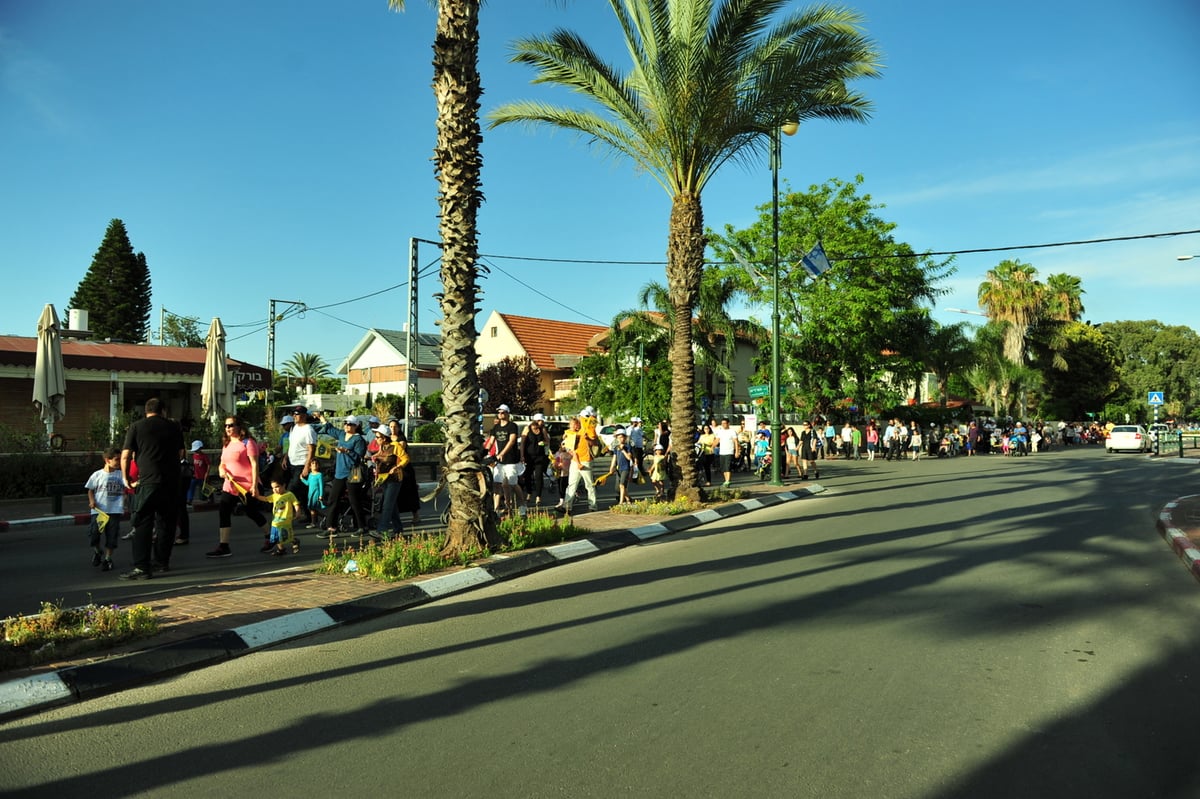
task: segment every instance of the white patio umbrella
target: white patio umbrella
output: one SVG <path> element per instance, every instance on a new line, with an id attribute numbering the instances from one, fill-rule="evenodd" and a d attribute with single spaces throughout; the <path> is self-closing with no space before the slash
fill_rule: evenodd
<path id="1" fill-rule="evenodd" d="M 65 416 L 65 373 L 62 357 L 60 323 L 53 305 L 47 303 L 38 321 L 38 338 L 35 363 L 33 402 L 45 425 L 48 437 L 53 435 L 55 422 Z"/>
<path id="2" fill-rule="evenodd" d="M 215 419 L 220 413 L 231 414 L 236 412 L 234 393 L 234 380 L 228 369 L 225 348 L 226 334 L 219 317 L 214 317 L 206 338 L 206 359 L 201 391 L 202 410 L 205 415 Z"/>

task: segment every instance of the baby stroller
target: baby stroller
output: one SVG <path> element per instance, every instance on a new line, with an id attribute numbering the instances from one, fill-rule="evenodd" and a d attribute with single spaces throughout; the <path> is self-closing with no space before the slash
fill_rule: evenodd
<path id="1" fill-rule="evenodd" d="M 765 481 L 770 477 L 772 466 L 772 455 L 769 450 L 766 455 L 763 456 L 761 464 L 754 472 L 760 481 Z"/>

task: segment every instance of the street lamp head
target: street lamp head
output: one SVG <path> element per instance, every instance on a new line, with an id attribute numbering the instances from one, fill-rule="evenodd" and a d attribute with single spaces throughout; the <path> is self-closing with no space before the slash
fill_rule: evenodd
<path id="1" fill-rule="evenodd" d="M 1187 261 L 1200 256 L 1194 255 L 1180 255 L 1176 257 L 1178 261 Z"/>
<path id="2" fill-rule="evenodd" d="M 788 136 L 792 136 L 798 131 L 799 123 L 795 121 L 785 121 L 780 127 L 781 131 Z"/>

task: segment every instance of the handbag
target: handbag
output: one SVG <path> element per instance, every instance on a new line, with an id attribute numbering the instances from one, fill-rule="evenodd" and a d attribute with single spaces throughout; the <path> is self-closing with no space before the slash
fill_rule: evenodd
<path id="1" fill-rule="evenodd" d="M 364 480 L 364 466 L 360 463 L 352 466 L 348 475 L 347 482 L 353 484 L 361 484 Z"/>

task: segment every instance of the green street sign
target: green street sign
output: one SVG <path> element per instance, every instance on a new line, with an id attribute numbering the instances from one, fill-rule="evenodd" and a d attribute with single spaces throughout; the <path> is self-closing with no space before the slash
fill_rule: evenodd
<path id="1" fill-rule="evenodd" d="M 771 389 L 770 385 L 755 385 L 749 387 L 749 397 L 752 399 L 765 398 L 769 397 L 771 393 Z"/>

